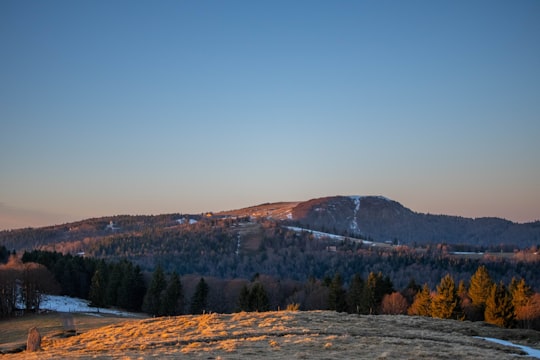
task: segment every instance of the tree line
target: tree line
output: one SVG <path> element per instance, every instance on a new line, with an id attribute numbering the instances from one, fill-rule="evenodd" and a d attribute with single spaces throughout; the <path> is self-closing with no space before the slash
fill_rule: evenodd
<path id="1" fill-rule="evenodd" d="M 470 279 L 468 284 L 461 280 L 457 285 L 451 275 L 447 274 L 437 286 L 435 292 L 431 292 L 426 285 L 418 291 L 411 306 L 407 310 L 408 314 L 441 318 L 451 318 L 460 320 L 483 321 L 503 327 L 519 327 L 540 329 L 540 294 L 534 292 L 524 279 L 513 278 L 509 285 L 502 282 L 494 282 L 485 266 L 480 266 Z"/>
<path id="2" fill-rule="evenodd" d="M 16 302 L 8 295 L 15 293 L 17 281 L 23 284 L 23 297 L 26 310 L 39 309 L 39 298 L 31 295 L 57 291 L 67 295 L 76 288 L 96 307 L 116 306 L 133 311 L 143 311 L 155 316 L 169 316 L 189 313 L 251 311 L 264 311 L 291 308 L 306 310 L 330 310 L 360 314 L 404 314 L 476 321 L 482 320 L 504 327 L 540 328 L 540 297 L 523 278 L 514 278 L 508 283 L 493 280 L 488 268 L 483 265 L 479 266 L 470 278 L 457 281 L 449 273 L 443 276 L 434 288 L 425 283 L 421 287 L 413 277 L 399 292 L 390 276 L 380 272 L 371 272 L 364 278 L 357 272 L 347 283 L 339 272 L 319 279 L 312 277 L 305 281 L 278 278 L 263 274 L 255 274 L 249 281 L 244 279 L 224 279 L 191 275 L 180 276 L 177 272 L 165 272 L 163 266 L 157 266 L 151 276 L 144 276 L 140 267 L 126 260 L 111 262 L 43 251 L 33 251 L 22 256 L 23 261 L 18 261 L 14 255 L 8 263 L 0 266 L 1 315 L 6 316 L 16 310 Z M 81 284 L 73 288 L 73 279 L 90 279 L 85 290 Z M 69 278 L 66 273 L 74 269 L 78 269 Z"/>
<path id="3" fill-rule="evenodd" d="M 58 291 L 58 285 L 52 274 L 48 271 L 46 267 L 40 264 L 32 262 L 24 263 L 15 255 L 11 255 L 5 264 L 0 264 L 0 317 L 7 317 L 23 310 L 30 311 L 39 310 L 43 293 L 54 293 Z"/>

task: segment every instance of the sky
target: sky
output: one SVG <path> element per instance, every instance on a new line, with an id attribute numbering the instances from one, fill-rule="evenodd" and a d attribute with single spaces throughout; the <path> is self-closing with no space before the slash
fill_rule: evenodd
<path id="1" fill-rule="evenodd" d="M 384 195 L 418 212 L 475 217 L 496 216 L 523 223 L 540 219 L 540 6 L 539 0 L 409 1 L 236 1 L 52 1 L 2 0 L 0 8 L 0 229 L 58 224 L 86 218 L 122 214 L 193 213 L 234 209 L 273 201 L 297 201 L 332 195 Z"/>

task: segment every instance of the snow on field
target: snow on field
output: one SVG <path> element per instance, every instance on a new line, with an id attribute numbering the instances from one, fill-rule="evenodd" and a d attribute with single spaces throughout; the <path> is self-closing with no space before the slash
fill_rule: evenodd
<path id="1" fill-rule="evenodd" d="M 94 315 L 103 314 L 110 314 L 128 317 L 135 317 L 140 315 L 114 309 L 98 308 L 89 306 L 89 300 L 74 298 L 66 296 L 43 295 L 42 303 L 40 305 L 40 309 L 61 312 L 69 312 L 86 313 Z"/>
<path id="2" fill-rule="evenodd" d="M 519 348 L 528 354 L 528 356 L 529 356 L 540 359 L 540 350 L 521 345 L 518 345 L 511 342 L 495 338 L 482 337 L 478 337 L 487 341 L 493 342 L 506 346 L 515 347 Z"/>

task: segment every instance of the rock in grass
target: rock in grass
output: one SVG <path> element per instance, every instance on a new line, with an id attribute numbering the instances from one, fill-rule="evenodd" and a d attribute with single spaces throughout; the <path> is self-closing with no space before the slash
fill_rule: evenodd
<path id="1" fill-rule="evenodd" d="M 40 350 L 41 342 L 41 336 L 39 332 L 36 327 L 32 327 L 31 329 L 30 327 L 28 334 L 26 350 L 29 352 L 34 352 Z"/>

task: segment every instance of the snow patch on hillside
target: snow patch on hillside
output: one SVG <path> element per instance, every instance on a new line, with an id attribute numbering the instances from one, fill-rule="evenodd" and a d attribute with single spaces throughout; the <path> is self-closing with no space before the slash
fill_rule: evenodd
<path id="1" fill-rule="evenodd" d="M 515 347 L 519 348 L 528 354 L 528 356 L 536 358 L 540 358 L 540 350 L 525 346 L 521 345 L 518 345 L 511 342 L 495 338 L 481 337 L 477 337 L 479 338 L 506 346 Z"/>
<path id="2" fill-rule="evenodd" d="M 343 241 L 346 239 L 348 239 L 353 242 L 360 242 L 366 244 L 373 244 L 373 242 L 364 240 L 356 239 L 344 236 L 327 233 L 313 230 L 299 227 L 290 226 L 286 226 L 287 229 L 298 232 L 306 232 L 312 234 L 316 239 L 326 238 L 339 241 Z"/>
<path id="3" fill-rule="evenodd" d="M 353 216 L 350 226 L 351 231 L 355 233 L 360 233 L 360 229 L 358 224 L 357 219 L 358 212 L 360 208 L 360 201 L 361 197 L 359 196 L 351 196 L 350 198 L 352 199 L 355 205 Z"/>
<path id="4" fill-rule="evenodd" d="M 140 315 L 115 309 L 110 309 L 91 307 L 89 305 L 89 301 L 87 300 L 65 296 L 43 295 L 42 301 L 39 309 L 59 312 L 74 313 L 85 313 L 93 315 L 106 314 L 110 314 L 128 317 L 140 317 Z"/>

